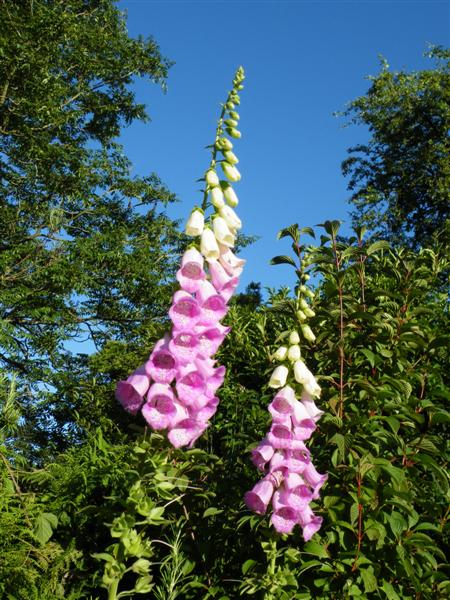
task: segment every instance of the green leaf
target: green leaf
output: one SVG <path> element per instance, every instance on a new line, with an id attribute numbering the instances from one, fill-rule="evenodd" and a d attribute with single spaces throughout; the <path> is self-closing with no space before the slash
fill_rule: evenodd
<path id="1" fill-rule="evenodd" d="M 293 224 L 283 229 L 278 232 L 277 237 L 279 239 L 281 239 L 287 236 L 290 236 L 295 243 L 299 243 L 299 229 L 298 224 Z"/>
<path id="2" fill-rule="evenodd" d="M 324 546 L 318 543 L 313 541 L 308 541 L 305 545 L 303 549 L 304 552 L 310 554 L 317 556 L 320 558 L 328 558 L 329 556 L 328 552 Z"/>
<path id="3" fill-rule="evenodd" d="M 280 255 L 272 258 L 270 262 L 271 265 L 288 264 L 296 268 L 297 266 L 294 260 L 290 257 L 286 255 Z"/>
<path id="4" fill-rule="evenodd" d="M 52 537 L 53 531 L 57 526 L 58 522 L 56 515 L 49 513 L 44 512 L 38 515 L 35 521 L 34 526 L 34 530 L 33 532 L 35 537 L 39 543 L 44 544 Z"/>
<path id="5" fill-rule="evenodd" d="M 369 593 L 378 589 L 377 580 L 373 572 L 373 569 L 359 569 L 363 580 L 365 593 Z"/>
<path id="6" fill-rule="evenodd" d="M 381 250 L 389 250 L 390 248 L 390 243 L 387 241 L 383 240 L 379 240 L 379 241 L 374 242 L 368 246 L 366 250 L 366 254 L 369 256 Z"/>
<path id="7" fill-rule="evenodd" d="M 221 509 L 219 509 L 215 507 L 208 507 L 203 513 L 203 517 L 207 517 L 212 516 L 219 514 L 220 514 L 224 511 Z"/>
<path id="8" fill-rule="evenodd" d="M 399 512 L 393 511 L 388 517 L 389 524 L 394 535 L 398 538 L 402 535 L 400 534 L 408 528 L 407 523 L 403 516 Z"/>
<path id="9" fill-rule="evenodd" d="M 252 559 L 247 559 L 242 566 L 242 572 L 244 575 L 250 570 L 257 564 L 257 561 Z"/>
<path id="10" fill-rule="evenodd" d="M 383 580 L 383 584 L 381 588 L 385 593 L 388 600 L 402 600 L 400 596 L 396 593 L 393 587 L 390 583 L 385 580 Z"/>

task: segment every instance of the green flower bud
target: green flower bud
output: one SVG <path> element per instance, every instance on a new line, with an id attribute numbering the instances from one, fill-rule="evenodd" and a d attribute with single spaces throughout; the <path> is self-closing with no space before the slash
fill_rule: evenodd
<path id="1" fill-rule="evenodd" d="M 309 326 L 310 325 L 305 324 L 301 324 L 301 329 L 302 333 L 306 340 L 312 343 L 316 340 L 316 337 Z"/>
<path id="2" fill-rule="evenodd" d="M 238 121 L 230 118 L 231 119 L 227 119 L 224 121 L 225 125 L 226 125 L 231 128 L 234 128 L 238 126 Z"/>
<path id="3" fill-rule="evenodd" d="M 225 199 L 229 206 L 234 207 L 238 206 L 238 198 L 236 194 L 231 186 L 228 182 L 222 181 L 221 184 L 222 189 L 224 196 Z"/>
<path id="4" fill-rule="evenodd" d="M 226 205 L 225 204 L 224 197 L 222 190 L 220 186 L 217 186 L 211 189 L 211 202 L 215 208 L 221 208 Z"/>
<path id="5" fill-rule="evenodd" d="M 235 104 L 233 102 L 229 101 L 225 104 L 225 108 L 228 110 L 233 110 L 235 108 Z"/>
<path id="6" fill-rule="evenodd" d="M 236 164 L 240 161 L 232 151 L 224 151 L 223 154 L 227 162 L 231 164 L 232 165 Z"/>
<path id="7" fill-rule="evenodd" d="M 300 342 L 300 338 L 298 332 L 296 331 L 292 331 L 290 334 L 289 339 L 289 343 L 292 345 L 298 344 Z"/>
<path id="8" fill-rule="evenodd" d="M 237 168 L 234 166 L 225 161 L 224 160 L 221 164 L 224 173 L 227 178 L 231 181 L 236 182 L 240 180 L 241 179 L 241 175 Z"/>
<path id="9" fill-rule="evenodd" d="M 241 134 L 242 135 L 240 131 L 234 128 L 226 128 L 227 133 L 232 137 L 237 139 L 241 138 Z"/>
<path id="10" fill-rule="evenodd" d="M 238 113 L 234 111 L 230 111 L 230 113 L 229 113 L 231 118 L 237 121 L 239 121 L 240 117 Z"/>
<path id="11" fill-rule="evenodd" d="M 308 281 L 310 279 L 310 275 L 309 275 L 305 273 L 302 277 L 304 281 Z"/>
<path id="12" fill-rule="evenodd" d="M 148 574 L 149 569 L 151 565 L 151 563 L 148 559 L 140 558 L 134 562 L 132 566 L 132 571 L 140 575 L 144 575 Z"/>
<path id="13" fill-rule="evenodd" d="M 219 185 L 219 179 L 216 172 L 212 169 L 211 169 L 206 172 L 205 178 L 206 182 L 210 187 L 214 187 Z"/>
<path id="14" fill-rule="evenodd" d="M 279 361 L 281 361 L 285 359 L 287 355 L 288 351 L 288 348 L 284 346 L 280 346 L 273 355 L 273 359 Z"/>
<path id="15" fill-rule="evenodd" d="M 234 147 L 232 143 L 229 139 L 222 137 L 217 140 L 216 145 L 220 150 L 230 150 Z"/>
<path id="16" fill-rule="evenodd" d="M 315 312 L 311 309 L 308 307 L 304 309 L 304 312 L 307 317 L 313 317 L 315 316 Z"/>
<path id="17" fill-rule="evenodd" d="M 305 299 L 303 298 L 302 297 L 299 301 L 300 308 L 305 311 L 309 308 L 309 306 Z"/>
<path id="18" fill-rule="evenodd" d="M 307 317 L 306 317 L 305 313 L 301 310 L 298 310 L 296 313 L 298 320 L 301 322 L 305 321 Z"/>
<path id="19" fill-rule="evenodd" d="M 300 347 L 298 344 L 294 344 L 289 347 L 288 354 L 288 359 L 292 362 L 294 362 L 300 359 L 301 355 Z"/>

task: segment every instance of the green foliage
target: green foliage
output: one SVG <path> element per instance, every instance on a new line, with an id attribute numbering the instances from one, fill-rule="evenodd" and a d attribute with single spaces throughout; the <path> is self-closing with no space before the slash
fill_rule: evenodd
<path id="1" fill-rule="evenodd" d="M 355 207 L 353 215 L 354 224 L 366 224 L 372 233 L 386 237 L 394 242 L 417 247 L 430 245 L 435 234 L 445 231 L 445 224 L 449 217 L 450 164 L 448 158 L 450 150 L 448 130 L 450 119 L 450 77 L 449 68 L 450 50 L 433 46 L 427 56 L 435 61 L 435 68 L 411 73 L 389 71 L 386 61 L 382 61 L 382 70 L 376 77 L 370 77 L 371 86 L 366 95 L 351 102 L 344 115 L 351 118 L 349 122 L 367 126 L 370 133 L 369 141 L 349 149 L 350 156 L 343 163 L 343 174 L 350 176 L 349 188 L 353 193 L 351 200 Z"/>
<path id="2" fill-rule="evenodd" d="M 175 199 L 154 174 L 133 178 L 130 164 L 115 138 L 131 121 L 147 119 L 143 105 L 137 103 L 129 86 L 136 76 L 164 85 L 169 65 L 153 40 L 134 39 L 128 36 L 124 17 L 112 0 L 24 1 L 1 0 L 0 65 L 0 226 L 1 234 L 0 251 L 0 367 L 17 374 L 18 399 L 22 407 L 21 449 L 39 461 L 44 452 L 51 455 L 80 438 L 80 430 L 75 411 L 87 420 L 79 390 L 74 389 L 74 381 L 82 380 L 89 389 L 92 376 L 87 355 L 72 356 L 70 342 L 88 339 L 103 356 L 140 346 L 164 316 L 171 291 L 180 233 L 160 209 Z"/>

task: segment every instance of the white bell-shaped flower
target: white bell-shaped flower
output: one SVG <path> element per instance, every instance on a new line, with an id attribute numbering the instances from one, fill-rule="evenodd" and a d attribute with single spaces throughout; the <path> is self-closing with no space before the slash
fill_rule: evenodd
<path id="1" fill-rule="evenodd" d="M 199 209 L 194 209 L 191 214 L 186 224 L 185 233 L 190 236 L 197 236 L 201 235 L 204 229 L 204 217 L 203 212 Z"/>

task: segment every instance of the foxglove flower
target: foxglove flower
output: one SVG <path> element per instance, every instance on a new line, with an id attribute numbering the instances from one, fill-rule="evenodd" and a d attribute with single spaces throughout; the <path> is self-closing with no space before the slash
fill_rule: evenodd
<path id="1" fill-rule="evenodd" d="M 198 209 L 194 209 L 191 214 L 187 222 L 185 229 L 186 234 L 193 237 L 201 235 L 203 231 L 204 227 L 204 216 L 202 211 Z"/>
<path id="2" fill-rule="evenodd" d="M 171 331 L 158 341 L 146 363 L 126 380 L 118 383 L 115 396 L 127 411 L 136 414 L 140 410 L 147 423 L 155 430 L 165 430 L 173 447 L 192 446 L 209 425 L 209 421 L 216 411 L 220 399 L 215 395 L 225 378 L 225 367 L 217 364 L 213 357 L 230 329 L 221 323 L 228 310 L 228 302 L 237 286 L 245 261 L 234 255 L 231 249 L 234 245 L 236 231 L 241 228 L 241 221 L 231 207 L 237 205 L 237 197 L 230 183 L 219 180 L 216 171 L 216 163 L 226 164 L 224 172 L 230 180 L 237 181 L 241 177 L 235 166 L 239 159 L 231 151 L 233 144 L 224 134 L 220 120 L 211 163 L 205 174 L 204 200 L 201 208 L 194 208 L 186 224 L 186 234 L 198 238 L 184 253 L 176 276 L 180 289 L 174 293 L 168 313 L 172 324 Z M 239 69 L 225 107 L 230 104 L 243 80 L 243 70 Z M 205 211 L 209 208 L 208 199 L 214 210 L 205 225 Z M 234 111 L 228 115 L 236 124 L 240 116 Z M 223 158 L 216 157 L 216 152 L 222 152 Z M 266 452 L 263 457 L 266 462 L 270 458 Z"/>
<path id="3" fill-rule="evenodd" d="M 313 397 L 319 397 L 320 389 L 313 375 L 300 358 L 299 335 L 294 330 L 289 337 L 290 348 L 282 346 L 274 353 L 273 358 L 280 361 L 286 361 L 288 366 L 278 365 L 272 373 L 268 386 L 274 388 L 280 388 L 267 408 L 272 417 L 272 424 L 265 438 L 252 452 L 252 460 L 255 466 L 266 475 L 244 498 L 247 508 L 259 514 L 265 514 L 270 503 L 273 507 L 270 522 L 277 532 L 284 534 L 290 534 L 298 524 L 301 528 L 305 542 L 309 540 L 320 528 L 322 519 L 314 514 L 310 507 L 310 502 L 318 499 L 320 490 L 327 479 L 327 475 L 318 473 L 311 461 L 310 453 L 305 444 L 316 428 L 316 424 L 323 412 L 314 403 Z M 301 396 L 298 400 L 295 386 L 300 387 Z M 287 381 L 291 381 L 292 375 L 294 380 L 292 385 L 285 385 Z"/>

